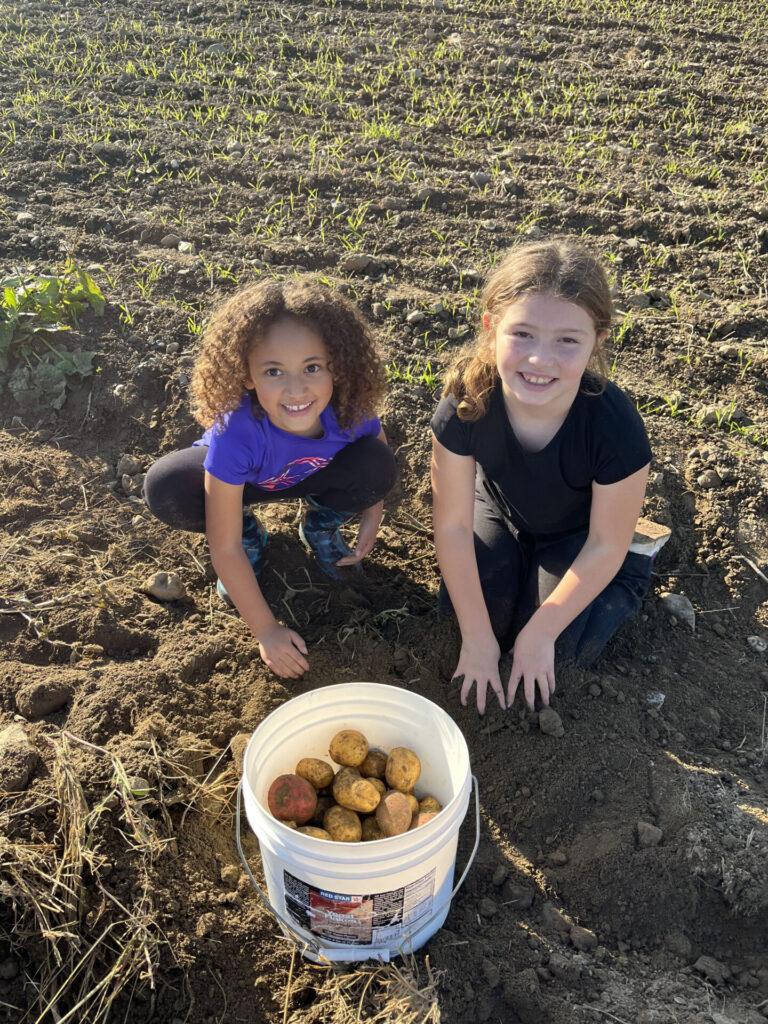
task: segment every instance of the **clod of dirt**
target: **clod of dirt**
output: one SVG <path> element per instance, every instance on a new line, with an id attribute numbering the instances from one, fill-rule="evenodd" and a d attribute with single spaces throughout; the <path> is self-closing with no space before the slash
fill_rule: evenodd
<path id="1" fill-rule="evenodd" d="M 502 886 L 506 880 L 508 875 L 508 869 L 505 865 L 501 865 L 495 869 L 492 878 L 492 885 L 497 888 Z"/>
<path id="2" fill-rule="evenodd" d="M 714 958 L 710 956 L 701 956 L 694 964 L 694 969 L 701 973 L 711 982 L 716 985 L 724 984 L 731 977 L 731 972 L 727 966 Z"/>
<path id="3" fill-rule="evenodd" d="M 538 715 L 538 723 L 540 731 L 555 738 L 561 738 L 564 734 L 564 728 L 559 714 L 550 707 L 546 707 L 541 710 Z"/>
<path id="4" fill-rule="evenodd" d="M 242 775 L 243 758 L 246 747 L 251 737 L 250 733 L 237 733 L 230 741 L 230 748 L 233 760 L 239 775 Z"/>
<path id="5" fill-rule="evenodd" d="M 562 953 L 554 952 L 550 957 L 548 968 L 552 975 L 568 986 L 572 986 L 578 983 L 581 975 L 581 971 L 579 965 Z"/>
<path id="6" fill-rule="evenodd" d="M 142 467 L 137 458 L 129 454 L 124 454 L 118 461 L 116 467 L 116 478 L 120 479 L 123 475 L 134 476 L 142 471 Z"/>
<path id="7" fill-rule="evenodd" d="M 698 476 L 696 482 L 703 489 L 716 489 L 722 486 L 723 481 L 717 472 L 712 469 L 706 470 Z"/>
<path id="8" fill-rule="evenodd" d="M 484 978 L 489 988 L 493 989 L 498 985 L 501 979 L 499 967 L 494 962 L 488 959 L 483 959 L 482 964 L 482 970 Z"/>
<path id="9" fill-rule="evenodd" d="M 145 581 L 144 588 L 147 593 L 161 601 L 174 601 L 184 599 L 187 594 L 186 589 L 177 574 L 160 571 L 154 574 Z"/>
<path id="10" fill-rule="evenodd" d="M 169 726 L 167 721 L 163 715 L 159 712 L 154 712 L 139 722 L 134 730 L 134 735 L 137 739 L 144 740 L 149 740 L 155 738 L 164 738 L 167 734 Z"/>
<path id="11" fill-rule="evenodd" d="M 638 820 L 637 827 L 638 846 L 641 848 L 649 848 L 658 846 L 661 842 L 663 837 L 663 831 L 659 828 L 650 823 Z"/>
<path id="12" fill-rule="evenodd" d="M 339 270 L 343 273 L 358 273 L 366 270 L 374 259 L 371 255 L 363 253 L 348 253 L 341 258 L 339 262 Z"/>
<path id="13" fill-rule="evenodd" d="M 562 911 L 549 901 L 542 905 L 541 914 L 542 923 L 546 928 L 555 930 L 561 934 L 567 935 L 574 926 L 573 921 Z"/>
<path id="14" fill-rule="evenodd" d="M 688 598 L 683 595 L 676 594 L 668 592 L 663 592 L 660 596 L 661 603 L 667 613 L 674 616 L 684 622 L 690 627 L 692 631 L 695 630 L 695 614 L 693 606 Z"/>
<path id="15" fill-rule="evenodd" d="M 26 788 L 39 759 L 38 755 L 23 726 L 15 722 L 0 732 L 0 791 L 17 792 Z"/>
<path id="16" fill-rule="evenodd" d="M 17 960 L 13 957 L 9 957 L 0 962 L 0 980 L 11 980 L 17 976 L 19 972 L 19 965 Z"/>
<path id="17" fill-rule="evenodd" d="M 568 862 L 568 856 L 566 852 L 560 849 L 558 849 L 550 853 L 547 858 L 548 863 L 552 866 L 565 866 Z"/>
<path id="18" fill-rule="evenodd" d="M 58 710 L 71 700 L 73 693 L 71 686 L 54 682 L 41 681 L 24 686 L 16 693 L 16 705 L 19 712 L 27 719 L 39 718 Z"/>
<path id="19" fill-rule="evenodd" d="M 478 910 L 481 916 L 488 918 L 495 916 L 498 911 L 498 907 L 494 900 L 487 897 L 484 897 L 480 899 L 478 906 Z"/>
<path id="20" fill-rule="evenodd" d="M 534 890 L 530 887 L 521 885 L 513 881 L 509 880 L 504 885 L 502 892 L 504 903 L 512 906 L 516 911 L 529 909 L 533 903 L 534 899 Z"/>
<path id="21" fill-rule="evenodd" d="M 686 961 L 691 960 L 693 953 L 693 947 L 689 939 L 681 932 L 668 932 L 664 938 L 664 946 L 670 953 Z"/>
<path id="22" fill-rule="evenodd" d="M 241 871 L 237 864 L 227 864 L 222 869 L 220 875 L 222 883 L 232 889 L 236 889 L 240 879 Z"/>
<path id="23" fill-rule="evenodd" d="M 573 944 L 579 951 L 586 952 L 594 950 L 598 944 L 597 937 L 594 932 L 586 928 L 579 926 L 574 926 L 571 930 L 570 935 L 570 939 Z"/>

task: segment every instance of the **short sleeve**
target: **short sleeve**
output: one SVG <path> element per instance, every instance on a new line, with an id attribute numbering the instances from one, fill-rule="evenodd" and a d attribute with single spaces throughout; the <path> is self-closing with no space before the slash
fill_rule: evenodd
<path id="1" fill-rule="evenodd" d="M 465 424 L 459 418 L 456 411 L 457 403 L 455 399 L 450 397 L 445 397 L 440 400 L 431 421 L 431 425 L 434 436 L 445 448 L 457 455 L 472 455 L 471 444 L 468 427 L 472 424 Z"/>
<path id="2" fill-rule="evenodd" d="M 254 471 L 252 448 L 241 433 L 232 427 L 231 423 L 221 431 L 214 430 L 211 435 L 209 448 L 204 463 L 205 470 L 218 480 L 227 484 L 238 485 L 244 484 L 253 477 Z"/>
<path id="3" fill-rule="evenodd" d="M 652 460 L 652 452 L 644 423 L 639 413 L 627 395 L 614 385 L 609 384 L 605 392 L 595 400 L 602 404 L 595 425 L 595 447 L 593 453 L 593 479 L 598 485 L 610 485 L 628 477 L 647 465 Z"/>

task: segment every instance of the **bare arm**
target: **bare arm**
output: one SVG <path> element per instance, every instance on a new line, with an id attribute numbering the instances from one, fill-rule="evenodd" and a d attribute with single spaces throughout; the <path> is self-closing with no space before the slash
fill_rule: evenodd
<path id="1" fill-rule="evenodd" d="M 261 656 L 268 666 L 279 675 L 292 678 L 300 675 L 310 667 L 305 657 L 306 647 L 301 637 L 277 621 L 264 597 L 242 546 L 242 505 L 243 487 L 224 483 L 206 472 L 205 477 L 206 511 L 206 532 L 214 568 L 243 619 L 259 642 Z"/>
<path id="2" fill-rule="evenodd" d="M 473 531 L 475 463 L 472 457 L 455 455 L 433 438 L 431 473 L 433 494 L 433 517 L 436 554 L 442 575 L 456 613 L 462 637 L 462 652 L 454 676 L 464 676 L 460 699 L 464 705 L 473 685 L 477 684 L 477 707 L 481 714 L 485 712 L 487 685 L 491 685 L 503 708 L 504 700 L 498 669 L 499 647 L 493 632 L 481 587 L 474 548 Z"/>
<path id="3" fill-rule="evenodd" d="M 336 564 L 340 566 L 351 565 L 358 563 L 371 551 L 375 543 L 383 512 L 384 504 L 383 500 L 362 512 L 359 525 L 357 539 L 352 554 L 339 560 Z M 387 444 L 387 439 L 383 427 L 376 438 Z"/>
<path id="4" fill-rule="evenodd" d="M 555 687 L 554 662 L 554 643 L 559 635 L 613 579 L 627 554 L 644 499 L 649 467 L 645 466 L 627 478 L 611 485 L 593 484 L 589 532 L 584 546 L 557 586 L 518 635 L 515 645 L 513 666 L 508 688 L 508 704 L 512 704 L 519 682 L 523 679 L 526 702 L 533 708 L 536 684 L 546 705 Z"/>

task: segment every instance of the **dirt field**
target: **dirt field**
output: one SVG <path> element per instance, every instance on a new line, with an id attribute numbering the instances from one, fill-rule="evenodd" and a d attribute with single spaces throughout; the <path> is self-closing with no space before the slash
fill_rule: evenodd
<path id="1" fill-rule="evenodd" d="M 236 2 L 0 0 L 0 254 L 2 275 L 60 273 L 68 256 L 95 279 L 107 303 L 102 317 L 85 311 L 72 332 L 33 336 L 0 370 L 0 730 L 0 770 L 5 798 L 0 829 L 0 1020 L 32 1022 L 421 1022 L 757 1024 L 768 1015 L 768 800 L 766 723 L 768 612 L 768 181 L 764 4 L 749 0 L 519 2 Z M 618 635 L 592 673 L 562 669 L 555 705 L 565 733 L 546 736 L 522 709 L 461 710 L 450 676 L 458 651 L 455 629 L 436 620 L 437 571 L 430 538 L 429 425 L 442 367 L 475 325 L 477 284 L 498 255 L 519 239 L 574 233 L 607 259 L 618 307 L 611 373 L 644 413 L 655 454 L 646 512 L 672 529 L 641 616 Z M 308 641 L 312 669 L 300 683 L 282 683 L 264 668 L 248 630 L 218 599 L 204 538 L 175 534 L 149 519 L 139 498 L 141 475 L 155 458 L 200 436 L 188 410 L 188 381 L 205 316 L 239 282 L 309 270 L 348 290 L 372 321 L 391 371 L 382 417 L 402 473 L 364 577 L 330 587 L 299 546 L 295 507 L 270 511 L 265 595 Z M 234 842 L 233 793 L 239 767 L 229 745 L 287 699 L 309 689 L 358 678 L 416 690 L 450 711 L 465 733 L 481 793 L 483 832 L 478 859 L 441 932 L 398 973 L 338 975 L 295 958 L 242 873 Z M 186 596 L 162 603 L 143 591 L 155 571 L 177 572 Z M 665 591 L 688 597 L 696 614 L 694 630 L 660 600 Z M 48 341 L 70 369 L 51 383 Z M 466 823 L 458 860 L 470 850 Z"/>

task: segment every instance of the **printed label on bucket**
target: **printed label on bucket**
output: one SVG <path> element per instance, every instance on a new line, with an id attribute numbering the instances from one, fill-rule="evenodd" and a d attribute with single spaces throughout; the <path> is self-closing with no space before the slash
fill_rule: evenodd
<path id="1" fill-rule="evenodd" d="M 314 887 L 284 870 L 285 907 L 287 912 L 300 927 L 335 943 L 354 944 L 383 944 L 415 929 L 415 923 L 431 912 L 434 894 L 435 868 L 430 872 L 404 887 L 386 892 L 363 895 L 339 894 Z"/>

